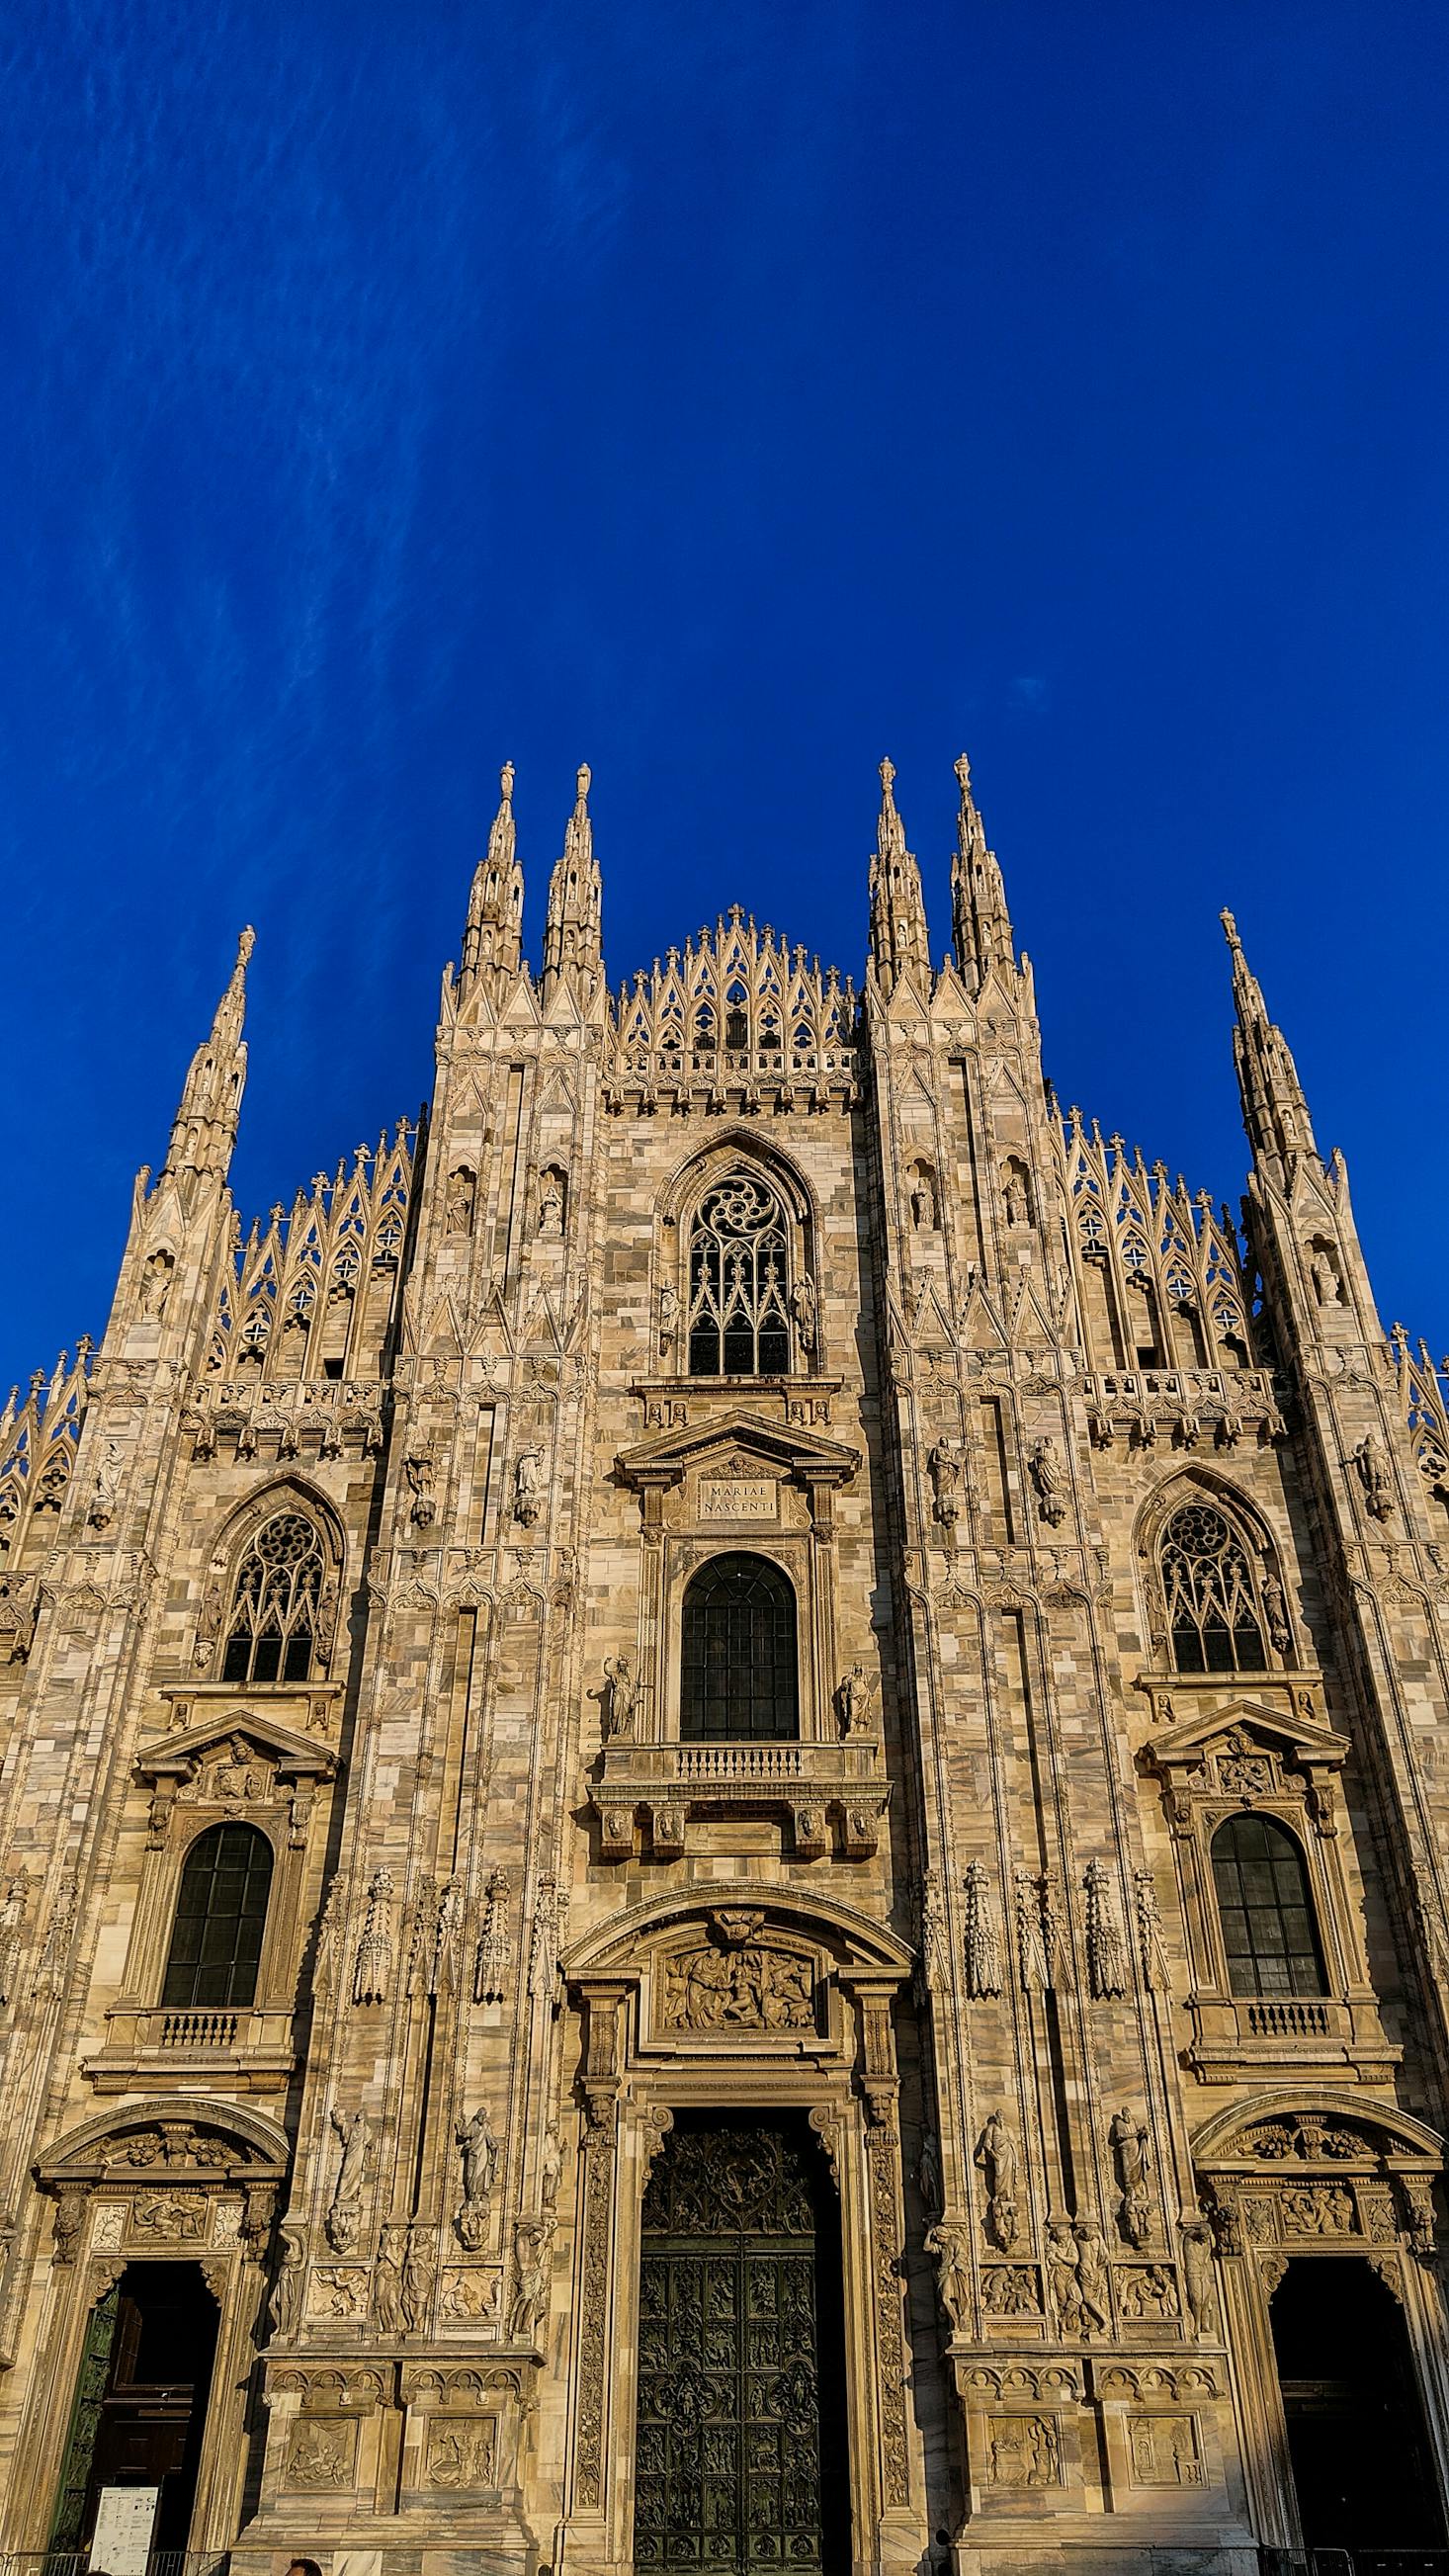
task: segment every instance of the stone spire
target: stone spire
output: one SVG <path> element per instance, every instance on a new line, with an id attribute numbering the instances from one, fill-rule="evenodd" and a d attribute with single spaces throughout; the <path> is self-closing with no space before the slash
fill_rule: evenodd
<path id="1" fill-rule="evenodd" d="M 1234 1054 L 1245 1126 L 1255 1158 L 1289 1165 L 1296 1157 L 1318 1155 L 1307 1104 L 1291 1054 L 1280 1029 L 1270 1021 L 1261 988 L 1246 960 L 1233 914 L 1225 909 L 1220 916 L 1232 957 L 1235 1012 Z"/>
<path id="2" fill-rule="evenodd" d="M 877 848 L 870 867 L 870 951 L 877 981 L 888 998 L 901 974 L 911 974 L 923 999 L 930 997 L 931 981 L 928 934 L 918 863 L 906 846 L 904 827 L 893 800 L 894 764 L 887 758 L 880 763 L 882 798 L 877 831 Z"/>
<path id="3" fill-rule="evenodd" d="M 994 966 L 1010 970 L 1014 965 L 1012 931 L 1000 868 L 994 853 L 988 848 L 981 817 L 972 795 L 969 760 L 963 752 L 954 765 L 960 793 L 957 823 L 957 848 L 952 860 L 951 883 L 953 937 L 958 969 L 969 990 L 979 991 Z"/>
<path id="4" fill-rule="evenodd" d="M 192 1058 L 173 1126 L 163 1175 L 183 1172 L 225 1176 L 235 1141 L 248 1055 L 242 1035 L 245 1001 L 245 970 L 254 946 L 254 931 L 247 926 L 240 935 L 235 966 L 217 1007 L 210 1035 Z"/>
<path id="5" fill-rule="evenodd" d="M 519 973 L 522 955 L 523 874 L 516 853 L 516 834 L 512 803 L 515 769 L 507 761 L 500 775 L 501 801 L 489 835 L 486 854 L 477 867 L 472 884 L 463 943 L 459 983 L 460 998 L 465 997 L 482 975 L 501 982 Z"/>
<path id="6" fill-rule="evenodd" d="M 576 803 L 566 828 L 564 850 L 551 876 L 543 950 L 543 990 L 547 1000 L 565 969 L 580 969 L 587 979 L 597 978 L 601 965 L 601 879 L 594 853 L 587 799 L 592 774 L 586 764 L 578 769 Z"/>

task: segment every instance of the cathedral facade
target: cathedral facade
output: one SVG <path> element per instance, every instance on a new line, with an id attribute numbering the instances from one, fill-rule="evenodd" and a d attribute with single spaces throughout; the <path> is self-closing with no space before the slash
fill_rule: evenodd
<path id="1" fill-rule="evenodd" d="M 431 1108 L 243 1233 L 227 1189 L 244 1079 L 245 939 L 155 1177 L 142 1170 L 109 1327 L 0 1421 L 0 2547 L 60 2570 L 140 2547 L 275 2576 L 300 2555 L 330 2576 L 873 2576 L 1286 2571 L 1312 2546 L 1442 2548 L 1449 2425 L 1442 2188 L 1449 2057 L 1449 1427 L 1429 1356 L 1377 1322 L 1340 1159 L 1320 1156 L 1296 1072 L 1227 916 L 1250 1176 L 1242 1223 L 1056 1105 L 1042 1079 L 1034 992 L 961 761 L 950 963 L 933 970 L 918 872 L 884 764 L 862 991 L 735 911 L 616 993 L 606 985 L 586 770 L 551 881 L 541 973 L 524 965 L 510 770 L 443 993 Z"/>

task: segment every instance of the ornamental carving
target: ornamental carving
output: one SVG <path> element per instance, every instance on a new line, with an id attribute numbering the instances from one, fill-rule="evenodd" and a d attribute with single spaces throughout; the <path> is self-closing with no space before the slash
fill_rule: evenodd
<path id="1" fill-rule="evenodd" d="M 447 2490 L 490 2488 L 496 2485 L 498 2428 L 496 2417 L 470 2423 L 440 2422 L 429 2426 L 424 2483 Z"/>
<path id="2" fill-rule="evenodd" d="M 660 2016 L 661 2026 L 690 2032 L 812 2030 L 815 2026 L 815 1982 L 812 1961 L 801 1954 L 753 1941 L 731 1947 L 704 1940 L 698 1947 L 664 1958 Z"/>
<path id="3" fill-rule="evenodd" d="M 988 2417 L 989 2481 L 992 2485 L 1012 2487 L 1037 2487 L 1059 2485 L 1062 2481 L 1060 2439 L 1056 2418 L 1048 2415 L 1012 2414 Z"/>

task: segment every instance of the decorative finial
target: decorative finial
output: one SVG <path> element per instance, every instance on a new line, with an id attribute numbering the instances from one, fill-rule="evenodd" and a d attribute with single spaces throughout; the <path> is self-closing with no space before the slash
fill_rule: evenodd
<path id="1" fill-rule="evenodd" d="M 894 763 L 887 757 L 879 765 L 879 775 L 881 780 L 884 803 L 889 807 L 893 802 L 893 785 L 896 774 Z"/>
<path id="2" fill-rule="evenodd" d="M 253 952 L 255 944 L 255 931 L 249 924 L 243 930 L 239 937 L 237 956 L 237 970 L 244 970 Z"/>
<path id="3" fill-rule="evenodd" d="M 1241 944 L 1234 915 L 1230 910 L 1224 908 L 1220 913 L 1220 919 L 1229 947 L 1235 954 L 1241 952 Z"/>
<path id="4" fill-rule="evenodd" d="M 514 765 L 511 760 L 504 763 L 500 775 L 500 785 L 502 798 L 505 803 L 511 802 L 515 779 Z"/>
<path id="5" fill-rule="evenodd" d="M 578 805 L 583 805 L 587 798 L 591 783 L 591 770 L 586 763 L 578 768 L 576 783 Z"/>

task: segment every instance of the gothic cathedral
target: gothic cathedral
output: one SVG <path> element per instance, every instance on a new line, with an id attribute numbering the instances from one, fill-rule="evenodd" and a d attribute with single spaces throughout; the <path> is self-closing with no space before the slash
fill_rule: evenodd
<path id="1" fill-rule="evenodd" d="M 541 974 L 524 964 L 510 769 L 442 995 L 432 1107 L 242 1233 L 227 1187 L 243 1087 L 246 936 L 156 1174 L 141 1172 L 109 1328 L 0 1418 L 0 2545 L 51 2576 L 86 2565 L 362 2576 L 1260 2576 L 1316 2548 L 1442 2550 L 1449 2433 L 1442 2179 L 1449 2108 L 1449 1421 L 1429 1355 L 1377 1322 L 1340 1158 L 1320 1157 L 1302 1090 L 1228 915 L 1239 1081 L 1252 1161 L 1243 1223 L 1056 1105 L 1042 1078 L 1033 993 L 961 759 L 950 963 L 933 972 L 919 878 L 884 762 L 863 991 L 736 911 L 610 993 L 585 769 L 551 882 Z"/>

